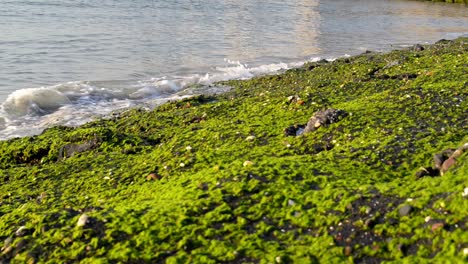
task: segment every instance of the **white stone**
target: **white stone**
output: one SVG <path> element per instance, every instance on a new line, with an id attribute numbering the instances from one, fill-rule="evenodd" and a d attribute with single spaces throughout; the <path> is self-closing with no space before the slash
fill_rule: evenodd
<path id="1" fill-rule="evenodd" d="M 84 214 L 82 214 L 78 220 L 77 225 L 78 227 L 82 227 L 86 225 L 87 224 L 89 219 L 88 215 Z"/>
<path id="2" fill-rule="evenodd" d="M 255 138 L 255 136 L 249 136 L 245 139 L 248 141 L 253 141 Z"/>

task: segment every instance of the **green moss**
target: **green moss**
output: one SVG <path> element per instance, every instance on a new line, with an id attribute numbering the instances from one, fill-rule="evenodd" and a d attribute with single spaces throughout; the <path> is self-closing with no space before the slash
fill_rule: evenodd
<path id="1" fill-rule="evenodd" d="M 406 262 L 440 261 L 459 262 L 467 261 L 462 249 L 467 248 L 468 200 L 460 194 L 467 186 L 468 165 L 466 153 L 457 159 L 457 165 L 441 177 L 416 178 L 414 174 L 421 167 L 431 166 L 432 155 L 468 142 L 467 38 L 426 46 L 423 51 L 399 50 L 384 54 L 371 53 L 330 62 L 311 63 L 277 75 L 257 77 L 246 81 L 229 81 L 218 84 L 233 87 L 228 93 L 215 96 L 199 96 L 163 105 L 152 111 L 132 110 L 110 119 L 99 120 L 77 128 L 54 127 L 37 136 L 0 142 L 0 241 L 12 238 L 2 249 L 0 260 L 15 262 L 124 262 L 213 263 L 224 262 L 296 263 L 373 261 Z M 283 129 L 296 124 L 305 124 L 315 111 L 329 107 L 344 110 L 350 114 L 340 121 L 303 136 L 286 137 Z M 414 208 L 409 216 L 400 216 L 398 210 L 405 203 Z M 76 227 L 78 219 L 84 212 L 91 218 L 85 227 Z M 21 225 L 28 229 L 24 234 L 14 235 Z M 432 223 L 444 222 L 443 229 L 434 229 Z M 64 150 L 78 147 L 72 155 L 64 155 Z M 148 176 L 151 172 L 157 175 L 156 180 Z"/>

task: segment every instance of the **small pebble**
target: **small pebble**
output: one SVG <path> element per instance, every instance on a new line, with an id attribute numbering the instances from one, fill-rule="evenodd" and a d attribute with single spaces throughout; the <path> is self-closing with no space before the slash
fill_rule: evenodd
<path id="1" fill-rule="evenodd" d="M 251 161 L 248 160 L 244 162 L 243 165 L 245 167 L 252 166 L 254 163 Z"/>
<path id="2" fill-rule="evenodd" d="M 295 204 L 294 200 L 289 199 L 288 201 L 288 205 L 290 206 L 294 206 L 296 203 Z"/>
<path id="3" fill-rule="evenodd" d="M 1 250 L 3 251 L 4 250 L 8 247 L 9 247 L 12 242 L 13 242 L 13 238 L 12 237 L 8 237 L 8 238 L 4 240 L 4 245 Z"/>
<path id="4" fill-rule="evenodd" d="M 468 187 L 466 188 L 465 188 L 463 193 L 462 194 L 463 197 L 467 197 L 468 195 Z"/>
<path id="5" fill-rule="evenodd" d="M 185 168 L 185 164 L 184 163 L 180 163 L 179 166 L 183 168 L 184 166 Z"/>
<path id="6" fill-rule="evenodd" d="M 445 224 L 443 223 L 436 223 L 431 226 L 431 230 L 434 232 L 440 229 L 444 228 Z"/>
<path id="7" fill-rule="evenodd" d="M 345 249 L 345 253 L 344 251 L 345 256 L 350 256 L 352 252 L 352 248 L 350 246 L 346 246 Z"/>
<path id="8" fill-rule="evenodd" d="M 110 177 L 108 176 L 106 176 L 102 179 L 109 180 L 110 180 Z"/>
<path id="9" fill-rule="evenodd" d="M 157 180 L 161 178 L 156 174 L 154 173 L 150 173 L 146 178 L 146 180 L 150 181 L 151 180 Z"/>
<path id="10" fill-rule="evenodd" d="M 464 256 L 468 256 L 468 248 L 464 248 L 463 251 Z"/>
<path id="11" fill-rule="evenodd" d="M 192 147 L 191 146 L 187 146 L 186 149 L 187 151 L 191 151 L 192 149 Z"/>
<path id="12" fill-rule="evenodd" d="M 89 217 L 88 215 L 84 214 L 82 214 L 78 220 L 77 225 L 78 227 L 82 227 L 84 226 L 88 223 Z"/>
<path id="13" fill-rule="evenodd" d="M 405 205 L 399 209 L 399 212 L 400 216 L 407 216 L 413 211 L 413 207 L 408 205 Z"/>
<path id="14" fill-rule="evenodd" d="M 281 257 L 279 256 L 278 255 L 275 259 L 276 263 L 281 263 Z"/>
<path id="15" fill-rule="evenodd" d="M 246 139 L 246 141 L 253 141 L 255 138 L 255 136 L 248 136 Z"/>
<path id="16" fill-rule="evenodd" d="M 431 216 L 427 216 L 425 219 L 425 222 L 428 222 L 432 220 L 432 217 Z"/>

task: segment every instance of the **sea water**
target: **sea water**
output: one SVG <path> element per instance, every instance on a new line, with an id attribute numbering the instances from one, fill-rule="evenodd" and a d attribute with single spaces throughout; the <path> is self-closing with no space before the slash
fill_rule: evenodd
<path id="1" fill-rule="evenodd" d="M 214 85 L 215 81 L 250 78 L 257 75 L 273 73 L 300 65 L 306 61 L 357 54 L 367 50 L 384 51 L 417 43 L 430 43 L 443 38 L 451 39 L 468 34 L 468 5 L 396 0 L 214 0 L 1 0 L 0 8 L 0 139 L 38 134 L 45 128 L 55 125 L 75 126 L 94 119 L 107 116 L 113 112 L 134 107 L 151 108 L 166 101 L 200 93 L 214 93 L 226 91 L 226 87 Z"/>

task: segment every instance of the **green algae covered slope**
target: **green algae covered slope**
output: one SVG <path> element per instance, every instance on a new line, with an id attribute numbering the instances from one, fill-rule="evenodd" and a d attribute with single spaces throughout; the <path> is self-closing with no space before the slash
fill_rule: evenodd
<path id="1" fill-rule="evenodd" d="M 227 263 L 281 263 L 438 262 L 463 263 L 468 258 L 468 190 L 468 153 L 461 151 L 442 175 L 432 172 L 434 154 L 464 146 L 468 141 L 468 38 L 452 41 L 441 41 L 434 45 L 383 54 L 369 53 L 332 62 L 320 61 L 276 75 L 222 83 L 232 87 L 231 92 L 216 96 L 200 96 L 163 105 L 152 111 L 132 110 L 106 120 L 100 120 L 78 128 L 54 127 L 37 136 L 0 142 L 0 261 L 6 263 L 63 262 L 104 263 L 110 262 Z M 298 136 L 287 135 L 285 128 L 301 128 L 315 112 L 328 108 L 341 109 L 348 114 L 332 124 L 319 126 L 315 131 Z M 432 173 L 421 174 L 421 166 Z"/>

